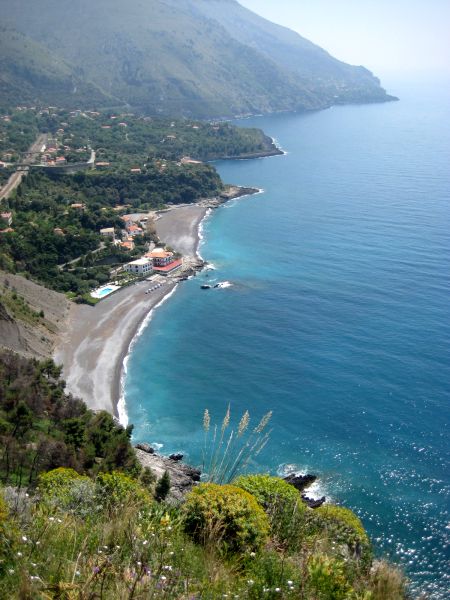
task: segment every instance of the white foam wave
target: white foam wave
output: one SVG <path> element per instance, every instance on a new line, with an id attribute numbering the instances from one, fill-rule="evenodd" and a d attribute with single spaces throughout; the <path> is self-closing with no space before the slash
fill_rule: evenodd
<path id="1" fill-rule="evenodd" d="M 222 289 L 232 287 L 233 285 L 232 283 L 228 281 L 223 281 L 225 282 L 220 282 L 214 286 L 217 287 L 215 288 Z"/>
<path id="2" fill-rule="evenodd" d="M 204 260 L 201 254 L 200 253 L 200 249 L 204 244 L 204 227 L 205 221 L 209 218 L 212 213 L 212 209 L 208 208 L 203 218 L 199 224 L 198 227 L 198 236 L 199 240 L 198 247 L 196 251 L 196 255 L 200 260 Z"/>
<path id="3" fill-rule="evenodd" d="M 121 391 L 117 407 L 118 416 L 120 424 L 124 427 L 127 427 L 129 422 L 126 406 L 125 393 L 125 381 L 128 367 L 128 363 L 132 349 L 137 340 L 146 328 L 152 319 L 154 314 L 154 311 L 167 301 L 175 292 L 178 286 L 176 284 L 173 289 L 168 292 L 149 312 L 144 319 L 128 347 L 126 355 L 123 362 L 120 384 Z"/>

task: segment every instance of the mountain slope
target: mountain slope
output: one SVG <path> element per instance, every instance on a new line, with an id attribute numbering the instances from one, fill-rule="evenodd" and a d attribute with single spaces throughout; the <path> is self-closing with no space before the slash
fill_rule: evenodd
<path id="1" fill-rule="evenodd" d="M 237 114 L 320 108 L 341 101 L 377 101 L 389 99 L 375 78 L 365 69 L 348 66 L 334 59 L 324 51 L 289 30 L 273 24 L 255 15 L 232 0 L 127 0 L 74 0 L 17 0 L 13 3 L 0 0 L 6 23 L 43 46 L 73 69 L 79 79 L 87 84 L 94 82 L 106 96 L 114 96 L 136 108 L 152 113 L 178 113 L 197 116 L 229 116 Z M 91 106 L 97 103 L 93 96 Z"/>
<path id="2" fill-rule="evenodd" d="M 88 97 L 98 105 L 111 104 L 112 100 L 91 83 L 85 81 L 76 74 L 76 70 L 59 56 L 53 53 L 45 46 L 14 30 L 0 29 L 0 54 L 2 58 L 0 70 L 0 106 L 9 106 L 17 104 L 32 104 L 38 102 L 45 102 L 49 104 L 63 104 L 75 106 Z"/>

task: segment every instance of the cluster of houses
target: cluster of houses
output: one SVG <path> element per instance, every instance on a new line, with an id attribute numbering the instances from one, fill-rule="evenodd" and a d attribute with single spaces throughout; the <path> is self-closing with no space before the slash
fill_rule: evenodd
<path id="1" fill-rule="evenodd" d="M 141 277 L 154 273 L 158 273 L 162 275 L 167 275 L 181 268 L 182 264 L 182 260 L 176 257 L 173 252 L 168 251 L 162 248 L 156 248 L 139 258 L 124 265 L 124 270 L 131 274 Z M 112 242 L 126 250 L 134 250 L 134 238 L 143 234 L 149 218 L 147 215 L 137 214 L 128 214 L 121 217 L 124 223 L 124 228 L 121 241 L 116 239 L 115 230 L 113 227 L 103 228 L 99 231 L 102 236 L 110 238 Z"/>

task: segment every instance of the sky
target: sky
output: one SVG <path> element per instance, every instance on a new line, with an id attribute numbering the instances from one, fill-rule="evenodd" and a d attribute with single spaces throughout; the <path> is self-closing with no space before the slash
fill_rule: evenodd
<path id="1" fill-rule="evenodd" d="M 244 6 L 272 21 L 289 27 L 325 49 L 337 58 L 352 64 L 363 65 L 378 74 L 425 72 L 450 74 L 450 0 L 237 0 Z"/>

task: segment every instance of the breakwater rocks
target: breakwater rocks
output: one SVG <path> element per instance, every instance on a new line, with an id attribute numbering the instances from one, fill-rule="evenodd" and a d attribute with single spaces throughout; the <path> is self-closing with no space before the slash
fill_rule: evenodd
<path id="1" fill-rule="evenodd" d="M 135 448 L 136 455 L 142 466 L 150 468 L 159 480 L 166 470 L 170 476 L 171 486 L 168 499 L 174 502 L 180 502 L 195 484 L 200 481 L 200 470 L 180 462 L 179 455 L 172 455 L 168 457 L 157 454 L 151 446 L 147 444 L 137 444 Z"/>
<path id="2" fill-rule="evenodd" d="M 318 499 L 313 499 L 308 496 L 303 492 L 317 480 L 316 476 L 310 474 L 302 475 L 297 475 L 294 473 L 285 477 L 284 480 L 288 483 L 294 486 L 301 494 L 302 499 L 309 507 L 313 509 L 318 508 L 324 504 L 326 499 L 325 495 Z"/>

